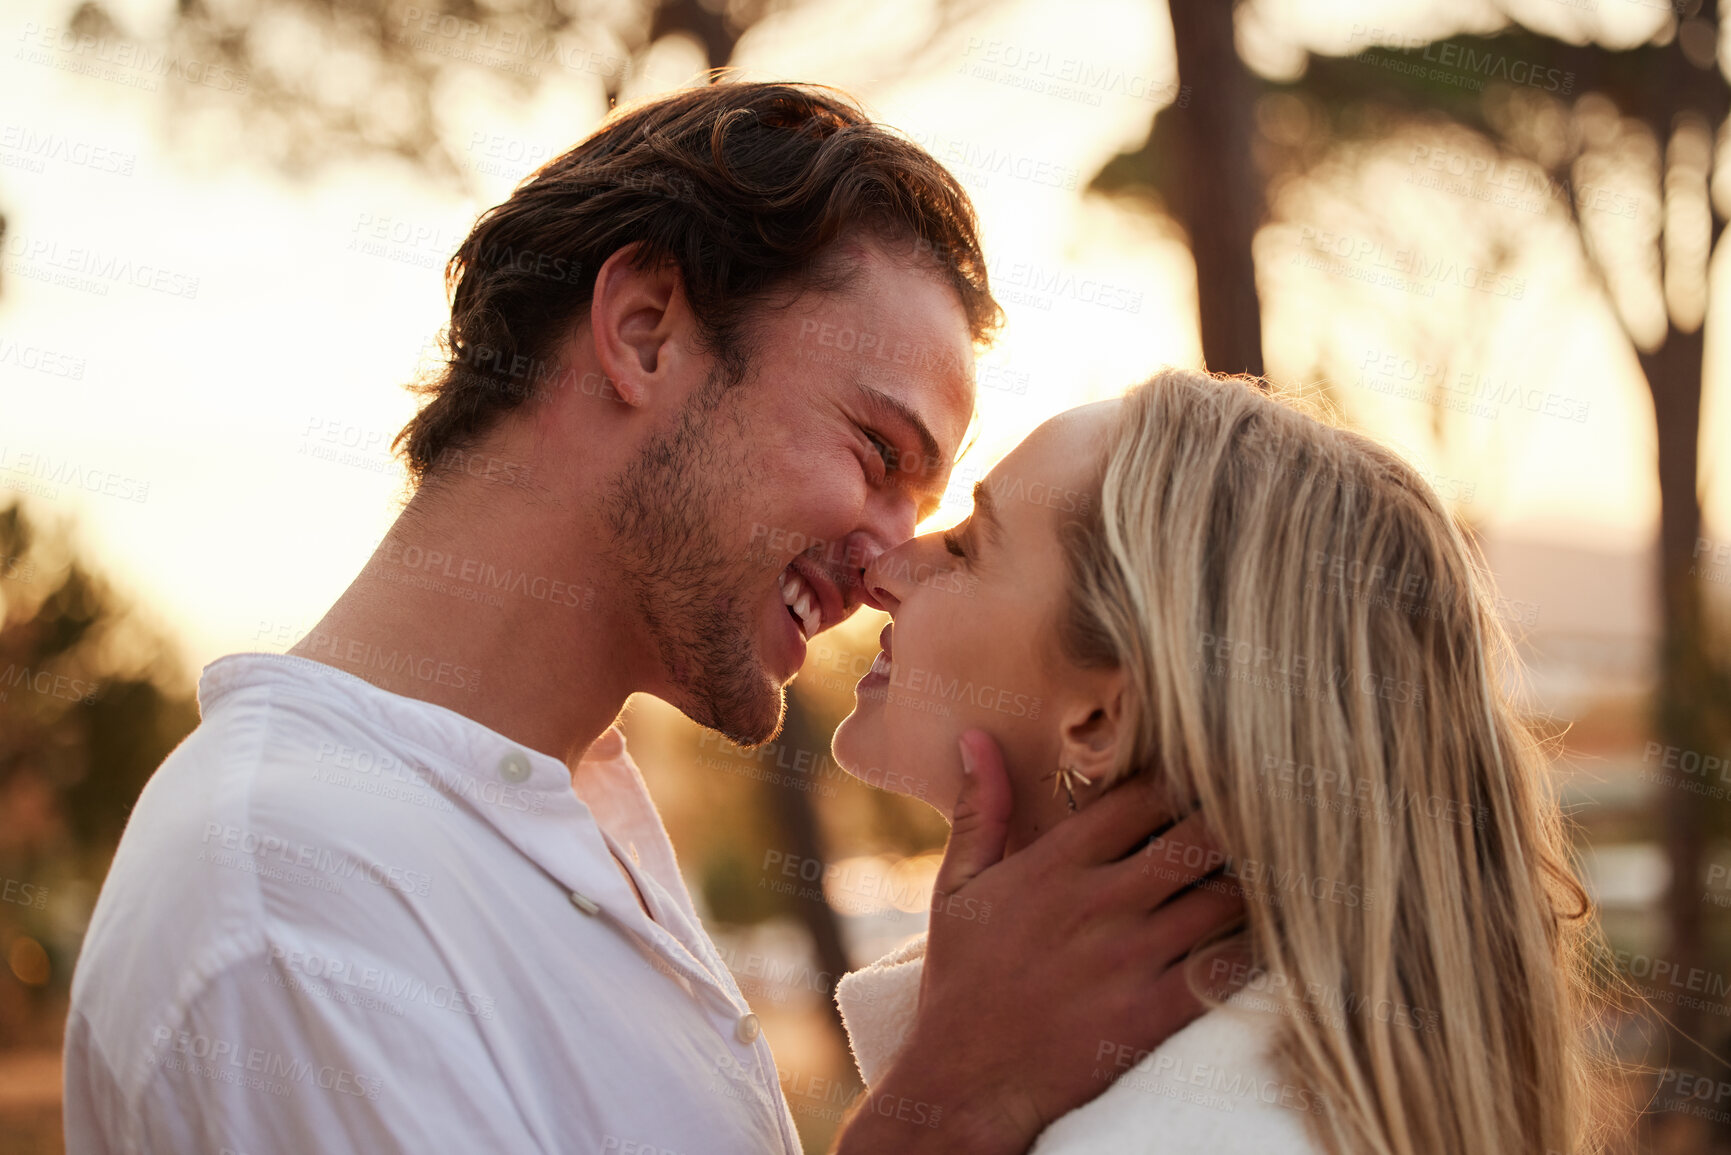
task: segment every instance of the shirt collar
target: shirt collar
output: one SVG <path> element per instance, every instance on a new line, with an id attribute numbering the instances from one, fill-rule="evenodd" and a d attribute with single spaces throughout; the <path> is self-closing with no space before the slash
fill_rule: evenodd
<path id="1" fill-rule="evenodd" d="M 556 881 L 620 916 L 641 915 L 635 896 L 615 865 L 596 816 L 573 789 L 573 770 L 558 758 L 524 747 L 473 719 L 448 708 L 388 691 L 358 676 L 295 654 L 239 653 L 218 658 L 203 669 L 197 691 L 201 718 L 241 693 L 263 692 L 274 702 L 308 701 L 322 710 L 346 714 L 371 733 L 385 734 L 430 786 L 489 825 Z M 624 736 L 612 726 L 584 753 L 585 764 L 596 758 L 616 764 L 625 758 Z M 658 830 L 659 822 L 645 792 L 640 803 Z M 631 774 L 639 791 L 643 787 L 633 768 Z"/>

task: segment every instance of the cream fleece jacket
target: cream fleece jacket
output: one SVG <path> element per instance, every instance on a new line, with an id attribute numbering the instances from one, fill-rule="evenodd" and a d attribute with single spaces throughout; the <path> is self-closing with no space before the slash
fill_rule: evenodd
<path id="1" fill-rule="evenodd" d="M 1323 1155 L 1307 1129 L 1305 1115 L 1321 1106 L 1313 1094 L 1283 1078 L 1267 1055 L 1277 1019 L 1256 995 L 1242 990 L 1222 1007 L 1202 1016 L 1135 1063 L 1112 1052 L 1101 1057 L 1094 1074 L 1103 1081 L 1116 1078 L 1097 1098 L 1050 1124 L 1030 1149 L 1030 1155 L 1298 1155 Z M 869 1087 L 885 1073 L 899 1053 L 915 1020 L 925 951 L 923 934 L 865 968 L 843 976 L 835 994 L 862 1079 Z"/>

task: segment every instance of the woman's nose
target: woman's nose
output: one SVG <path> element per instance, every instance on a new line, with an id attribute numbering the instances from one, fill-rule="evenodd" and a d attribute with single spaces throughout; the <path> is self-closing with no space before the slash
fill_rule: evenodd
<path id="1" fill-rule="evenodd" d="M 944 550 L 941 533 L 932 533 L 905 542 L 877 556 L 866 569 L 862 578 L 862 587 L 869 604 L 893 614 L 910 592 L 910 587 L 923 583 L 917 580 L 921 575 L 941 569 Z"/>
<path id="2" fill-rule="evenodd" d="M 894 615 L 899 607 L 901 590 L 893 575 L 907 570 L 905 560 L 899 567 L 896 560 L 916 545 L 916 541 L 907 541 L 895 547 L 879 553 L 866 568 L 862 577 L 862 586 L 866 604 Z"/>

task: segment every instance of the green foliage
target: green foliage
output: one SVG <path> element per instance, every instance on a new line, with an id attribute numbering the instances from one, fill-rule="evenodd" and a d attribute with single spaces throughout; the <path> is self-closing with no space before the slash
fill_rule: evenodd
<path id="1" fill-rule="evenodd" d="M 164 642 L 145 627 L 76 553 L 65 530 L 34 525 L 22 506 L 15 504 L 0 513 L 0 906 L 0 1044 L 41 1041 L 42 1032 L 59 1028 L 53 1013 L 66 994 L 82 931 L 134 802 L 156 766 L 198 722 L 189 680 Z"/>

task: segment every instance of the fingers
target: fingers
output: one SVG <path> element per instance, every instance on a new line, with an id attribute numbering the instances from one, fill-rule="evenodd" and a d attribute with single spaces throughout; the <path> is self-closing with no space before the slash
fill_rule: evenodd
<path id="1" fill-rule="evenodd" d="M 1123 884 L 1139 892 L 1145 909 L 1153 909 L 1181 891 L 1223 867 L 1228 859 L 1208 832 L 1203 814 L 1198 810 L 1150 841 L 1147 846 L 1112 867 L 1118 877 L 1136 880 Z M 1227 879 L 1218 881 L 1236 891 L 1236 884 Z"/>
<path id="2" fill-rule="evenodd" d="M 1172 822 L 1177 816 L 1154 784 L 1152 776 L 1137 775 L 1115 786 L 1079 813 L 1058 826 L 1053 833 L 1074 848 L 1079 860 L 1088 863 L 1110 862 L 1124 857 L 1158 830 Z"/>
<path id="3" fill-rule="evenodd" d="M 962 786 L 951 818 L 951 835 L 935 883 L 935 895 L 950 895 L 1003 857 L 1011 806 L 1009 780 L 997 743 L 981 730 L 966 731 L 959 743 L 964 770 Z"/>
<path id="4" fill-rule="evenodd" d="M 1253 955 L 1247 935 L 1240 935 L 1217 950 L 1207 952 L 1207 956 L 1186 961 L 1194 965 L 1202 989 L 1213 998 L 1224 1002 L 1248 982 L 1253 972 Z"/>
<path id="5" fill-rule="evenodd" d="M 1245 909 L 1244 900 L 1229 880 L 1215 877 L 1203 881 L 1197 888 L 1187 891 L 1163 905 L 1148 916 L 1145 933 L 1149 959 L 1162 971 L 1204 945 L 1216 942 L 1242 925 Z"/>
<path id="6" fill-rule="evenodd" d="M 1148 986 L 1146 997 L 1138 1000 L 1132 1020 L 1141 1039 L 1153 1041 L 1142 1044 L 1151 1049 L 1193 1021 L 1208 1009 L 1201 996 L 1193 990 L 1187 966 L 1171 966 Z M 1205 966 L 1197 991 L 1204 990 L 1209 986 L 1208 970 Z"/>

